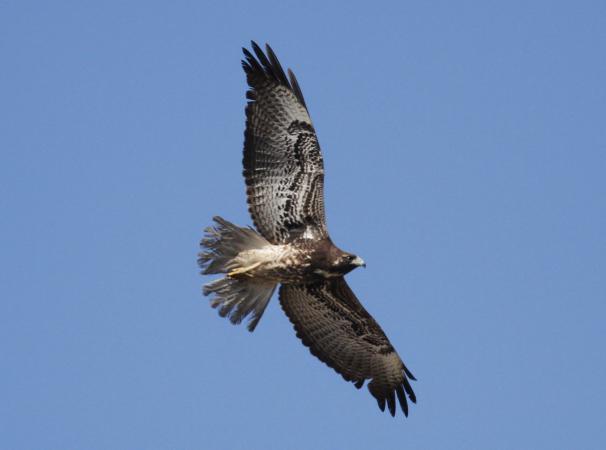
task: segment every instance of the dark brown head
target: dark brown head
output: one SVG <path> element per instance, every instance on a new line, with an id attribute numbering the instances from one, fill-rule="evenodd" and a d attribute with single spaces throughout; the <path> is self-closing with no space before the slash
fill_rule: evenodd
<path id="1" fill-rule="evenodd" d="M 323 277 L 326 278 L 342 276 L 350 272 L 354 269 L 361 266 L 366 267 L 365 262 L 359 256 L 345 252 L 332 245 L 324 250 L 326 251 L 319 252 L 318 257 L 313 265 L 314 269 L 314 273 Z"/>
<path id="2" fill-rule="evenodd" d="M 348 273 L 354 269 L 361 266 L 366 268 L 366 265 L 362 258 L 356 255 L 347 253 L 343 253 L 340 257 L 333 262 L 333 267 L 338 271 L 343 274 Z"/>

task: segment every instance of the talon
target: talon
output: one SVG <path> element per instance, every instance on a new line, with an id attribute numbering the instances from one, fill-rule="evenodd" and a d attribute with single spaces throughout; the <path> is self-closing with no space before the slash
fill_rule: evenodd
<path id="1" fill-rule="evenodd" d="M 261 261 L 256 263 L 251 265 L 252 266 L 244 267 L 240 267 L 235 269 L 228 272 L 227 276 L 231 278 L 234 278 L 239 275 L 245 275 L 250 277 L 254 276 L 248 272 L 252 270 L 261 265 Z"/>
<path id="2" fill-rule="evenodd" d="M 229 278 L 234 278 L 238 275 L 246 272 L 245 271 L 245 270 L 241 268 L 237 268 L 237 269 L 232 270 L 227 274 Z"/>

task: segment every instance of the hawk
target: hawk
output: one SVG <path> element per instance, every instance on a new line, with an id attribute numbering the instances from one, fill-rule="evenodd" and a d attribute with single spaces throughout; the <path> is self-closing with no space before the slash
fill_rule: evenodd
<path id="1" fill-rule="evenodd" d="M 243 162 L 249 211 L 256 229 L 237 226 L 220 217 L 214 217 L 214 225 L 205 230 L 198 261 L 204 273 L 226 275 L 205 285 L 203 291 L 222 317 L 228 317 L 234 325 L 249 317 L 248 329 L 253 332 L 279 284 L 279 302 L 293 325 L 297 335 L 312 354 L 331 367 L 359 389 L 368 380 L 368 388 L 383 412 L 386 406 L 393 417 L 396 411 L 396 396 L 404 415 L 408 415 L 408 399 L 416 403 L 416 396 L 409 382 L 416 379 L 402 361 L 379 325 L 361 304 L 346 282 L 344 276 L 354 269 L 366 265 L 360 257 L 342 250 L 331 241 L 326 225 L 323 192 L 324 168 L 319 143 L 300 86 L 291 69 L 287 76 L 270 46 L 266 44 L 266 53 L 253 41 L 252 52 L 244 48 L 242 64 L 248 84 Z"/>

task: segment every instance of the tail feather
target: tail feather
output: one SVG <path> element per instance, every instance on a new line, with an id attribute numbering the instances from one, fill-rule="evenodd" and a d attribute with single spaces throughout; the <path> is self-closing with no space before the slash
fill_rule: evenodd
<path id="1" fill-rule="evenodd" d="M 235 278 L 225 277 L 206 284 L 203 289 L 203 294 L 211 297 L 211 307 L 219 309 L 220 316 L 229 318 L 232 323 L 239 324 L 245 317 L 250 316 L 248 331 L 254 331 L 267 306 L 277 284 L 252 278 Z M 240 252 L 263 247 L 269 244 L 265 239 L 252 229 L 239 227 L 219 217 L 213 217 L 217 225 L 206 229 L 206 235 L 201 242 L 202 251 L 199 255 L 198 262 L 204 274 L 226 273 L 236 268 L 235 259 Z"/>
<path id="2" fill-rule="evenodd" d="M 239 227 L 216 215 L 213 219 L 217 224 L 213 227 L 209 227 L 205 229 L 206 235 L 201 241 L 200 246 L 206 250 L 199 254 L 198 263 L 203 270 L 203 274 L 210 274 L 225 273 L 234 268 L 233 265 L 233 260 L 241 251 L 264 247 L 270 243 L 251 228 L 247 228 Z"/>
<path id="3" fill-rule="evenodd" d="M 276 287 L 275 284 L 258 283 L 251 280 L 234 279 L 225 277 L 214 281 L 204 286 L 203 290 L 204 296 L 212 295 L 211 304 L 212 308 L 219 308 L 219 315 L 223 317 L 228 317 L 233 324 L 239 324 L 247 316 L 251 316 L 247 327 L 250 332 L 254 331 L 266 308 Z"/>

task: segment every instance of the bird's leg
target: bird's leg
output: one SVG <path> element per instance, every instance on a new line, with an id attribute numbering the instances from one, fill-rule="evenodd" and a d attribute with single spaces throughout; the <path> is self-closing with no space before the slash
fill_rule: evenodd
<path id="1" fill-rule="evenodd" d="M 252 277 L 252 274 L 248 273 L 263 263 L 260 261 L 246 267 L 241 267 L 231 270 L 227 275 L 231 278 L 235 278 L 240 275 L 245 275 L 251 277 Z"/>

